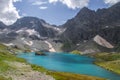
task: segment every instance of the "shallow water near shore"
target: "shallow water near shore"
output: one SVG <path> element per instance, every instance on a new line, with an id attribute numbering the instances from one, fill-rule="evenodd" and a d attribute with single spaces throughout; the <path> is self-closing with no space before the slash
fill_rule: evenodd
<path id="1" fill-rule="evenodd" d="M 106 78 L 110 80 L 120 80 L 120 75 L 114 73 L 110 71 L 106 70 L 105 69 L 98 66 L 94 64 L 93 63 L 95 59 L 85 56 L 78 55 L 65 53 L 45 53 L 48 55 L 44 56 L 36 56 L 35 53 L 27 53 L 29 54 L 22 53 L 24 54 L 20 54 L 16 56 L 26 59 L 29 63 L 34 64 L 45 67 L 46 69 L 51 70 L 63 72 L 69 72 L 73 73 L 82 74 L 93 76 L 99 77 Z"/>

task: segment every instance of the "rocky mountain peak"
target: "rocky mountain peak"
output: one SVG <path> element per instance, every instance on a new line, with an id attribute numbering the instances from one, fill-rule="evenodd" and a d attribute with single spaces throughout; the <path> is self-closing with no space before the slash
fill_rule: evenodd
<path id="1" fill-rule="evenodd" d="M 33 26 L 33 24 L 37 25 L 40 24 L 40 19 L 35 17 L 25 17 L 18 19 L 14 24 L 9 27 L 14 28 L 19 28 L 28 27 L 29 28 Z"/>
<path id="2" fill-rule="evenodd" d="M 76 18 L 83 18 L 81 17 L 87 18 L 91 16 L 91 18 L 93 14 L 94 16 L 95 12 L 94 10 L 91 10 L 86 7 L 85 7 L 81 9 L 75 17 Z"/>
<path id="3" fill-rule="evenodd" d="M 81 9 L 79 13 L 72 19 L 68 21 L 62 26 L 66 28 L 66 29 L 63 33 L 61 37 L 62 37 L 63 40 L 68 42 L 73 45 L 76 45 L 78 43 L 84 43 L 84 41 L 85 41 L 89 42 L 88 41 L 93 39 L 96 35 L 100 35 L 102 38 L 111 43 L 111 45 L 117 45 L 120 41 L 120 36 L 117 35 L 120 34 L 120 2 L 108 8 L 100 9 L 99 9 L 96 11 L 91 10 L 87 8 L 85 8 Z M 112 46 L 111 47 L 112 49 Z"/>

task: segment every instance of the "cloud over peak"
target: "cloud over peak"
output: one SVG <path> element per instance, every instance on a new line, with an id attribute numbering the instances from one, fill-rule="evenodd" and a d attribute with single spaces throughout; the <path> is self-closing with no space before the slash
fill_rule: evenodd
<path id="1" fill-rule="evenodd" d="M 23 0 L 13 0 L 13 2 L 21 2 Z"/>
<path id="2" fill-rule="evenodd" d="M 49 3 L 55 3 L 60 2 L 64 4 L 69 8 L 73 9 L 87 7 L 88 6 L 90 1 L 93 1 L 91 0 L 49 0 Z M 107 4 L 112 5 L 118 3 L 116 2 L 120 2 L 120 0 L 103 0 L 105 4 Z"/>
<path id="3" fill-rule="evenodd" d="M 120 0 L 104 0 L 105 3 L 111 5 L 115 4 L 119 2 L 120 2 Z"/>
<path id="4" fill-rule="evenodd" d="M 13 2 L 22 1 L 20 0 L 0 0 L 0 21 L 4 22 L 7 26 L 8 25 L 13 24 L 19 17 L 20 19 L 20 17 L 16 8 L 15 6 L 14 8 Z"/>
<path id="5" fill-rule="evenodd" d="M 30 0 L 31 3 L 32 1 L 32 5 L 35 5 L 40 7 L 38 8 L 43 7 L 40 5 L 45 5 L 49 3 L 50 4 L 61 3 L 65 5 L 69 8 L 74 10 L 74 9 L 86 7 L 88 6 L 90 1 L 93 1 L 91 0 Z M 113 5 L 114 4 L 120 1 L 120 0 L 101 0 L 106 4 Z M 17 1 L 18 1 L 19 0 L 17 0 Z"/>
<path id="6" fill-rule="evenodd" d="M 72 9 L 81 8 L 88 6 L 89 2 L 89 0 L 49 0 L 49 3 L 53 3 L 60 2 L 66 5 L 67 7 Z"/>
<path id="7" fill-rule="evenodd" d="M 32 3 L 32 5 L 36 5 L 41 6 L 39 5 L 47 4 L 47 2 L 45 1 L 36 1 Z"/>

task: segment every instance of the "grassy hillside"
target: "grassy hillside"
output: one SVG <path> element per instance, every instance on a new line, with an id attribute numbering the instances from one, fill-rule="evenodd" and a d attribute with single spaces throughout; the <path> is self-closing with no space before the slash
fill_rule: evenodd
<path id="1" fill-rule="evenodd" d="M 8 80 L 2 76 L 0 76 L 0 80 Z"/>
<path id="2" fill-rule="evenodd" d="M 97 54 L 91 55 L 97 59 L 98 60 L 94 63 L 96 64 L 107 69 L 116 73 L 120 74 L 120 53 L 101 53 Z"/>
<path id="3" fill-rule="evenodd" d="M 69 53 L 76 54 L 81 54 L 81 52 L 77 50 L 73 50 L 73 51 Z"/>
<path id="4" fill-rule="evenodd" d="M 13 55 L 12 54 L 8 49 L 9 48 L 1 44 L 0 45 L 0 80 L 11 80 L 11 78 L 5 78 L 4 75 L 6 72 L 14 69 L 13 67 L 9 66 L 10 65 L 5 62 L 10 61 L 12 62 L 15 61 L 21 62 L 25 62 L 25 60 L 20 58 L 17 58 Z"/>

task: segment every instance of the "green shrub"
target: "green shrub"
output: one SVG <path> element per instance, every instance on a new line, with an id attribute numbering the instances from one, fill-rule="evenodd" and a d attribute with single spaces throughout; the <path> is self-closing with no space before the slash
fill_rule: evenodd
<path id="1" fill-rule="evenodd" d="M 81 52 L 77 50 L 75 50 L 70 53 L 77 54 L 81 54 Z"/>
<path id="2" fill-rule="evenodd" d="M 0 76 L 0 80 L 8 80 L 6 79 L 2 76 Z"/>
<path id="3" fill-rule="evenodd" d="M 0 75 L 0 80 L 12 80 L 12 78 L 10 78 L 6 79 L 5 77 L 1 76 Z"/>
<path id="4" fill-rule="evenodd" d="M 70 50 L 72 46 L 71 45 L 69 42 L 65 42 L 65 44 L 64 42 L 61 48 L 63 50 Z"/>

